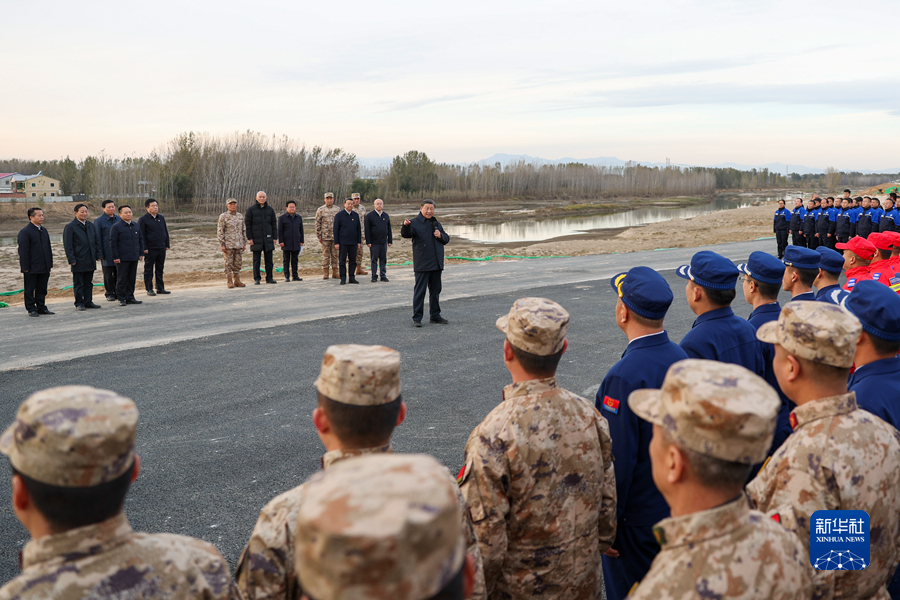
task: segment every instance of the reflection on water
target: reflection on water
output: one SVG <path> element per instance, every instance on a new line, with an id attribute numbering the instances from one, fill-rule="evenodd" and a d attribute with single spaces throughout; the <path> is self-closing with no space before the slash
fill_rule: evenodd
<path id="1" fill-rule="evenodd" d="M 449 235 L 465 238 L 471 241 L 486 243 L 528 242 L 539 241 L 565 236 L 583 234 L 591 230 L 619 228 L 662 222 L 677 218 L 690 218 L 722 210 L 747 207 L 756 202 L 777 200 L 782 197 L 766 196 L 749 196 L 735 197 L 731 196 L 688 207 L 668 208 L 655 206 L 607 215 L 598 216 L 537 220 L 520 220 L 503 223 L 492 223 L 468 225 L 447 225 L 445 229 Z"/>

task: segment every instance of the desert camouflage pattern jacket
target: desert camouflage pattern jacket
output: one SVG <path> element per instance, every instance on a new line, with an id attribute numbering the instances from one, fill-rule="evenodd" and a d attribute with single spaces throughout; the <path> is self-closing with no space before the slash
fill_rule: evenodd
<path id="1" fill-rule="evenodd" d="M 798 539 L 764 514 L 750 509 L 746 497 L 742 496 L 720 507 L 659 521 L 653 530 L 661 549 L 644 578 L 628 597 L 632 600 L 684 600 L 702 598 L 753 600 L 763 598 L 774 600 L 808 599 L 812 597 L 812 568 L 808 562 L 806 552 Z"/>
<path id="2" fill-rule="evenodd" d="M 600 556 L 613 542 L 616 529 L 616 489 L 608 423 L 590 402 L 557 386 L 555 377 L 511 384 L 504 389 L 504 399 L 472 432 L 465 448 L 465 467 L 458 477 L 480 540 L 488 598 L 565 598 L 575 600 L 601 598 Z"/>
<path id="3" fill-rule="evenodd" d="M 297 600 L 303 596 L 302 586 L 298 579 L 295 567 L 295 554 L 294 545 L 297 516 L 297 509 L 303 496 L 304 483 L 297 487 L 276 497 L 263 508 L 250 539 L 239 560 L 235 575 L 239 588 L 247 600 L 278 599 Z M 476 566 L 476 580 L 472 600 L 485 600 L 484 577 L 480 548 L 470 516 L 460 495 L 466 527 L 468 551 L 473 554 Z M 326 470 L 335 463 L 363 455 L 393 452 L 392 447 L 388 445 L 382 447 L 353 450 L 334 450 L 326 453 L 322 459 L 322 468 Z"/>
<path id="4" fill-rule="evenodd" d="M 808 555 L 810 540 L 810 519 L 815 510 L 865 510 L 870 516 L 871 561 L 868 567 L 862 570 L 816 571 L 816 586 L 833 589 L 834 598 L 889 598 L 885 587 L 900 559 L 900 433 L 872 414 L 858 408 L 854 391 L 849 393 L 821 399 L 794 408 L 790 419 L 794 431 L 746 488 L 751 505 L 770 516 L 778 515 L 781 524 L 796 534 Z"/>
<path id="5" fill-rule="evenodd" d="M 316 211 L 315 220 L 316 237 L 325 240 L 333 240 L 333 225 L 335 216 L 343 209 L 334 203 L 330 208 L 325 205 L 320 206 Z"/>
<path id="6" fill-rule="evenodd" d="M 245 247 L 247 242 L 245 221 L 244 216 L 239 212 L 232 214 L 226 211 L 219 216 L 217 227 L 217 238 L 220 244 L 225 246 L 228 249 L 241 249 Z"/>
<path id="7" fill-rule="evenodd" d="M 214 546 L 194 538 L 171 534 L 152 534 L 133 532 L 124 514 L 120 514 L 107 521 L 30 541 L 23 551 L 23 572 L 0 589 L 1 599 L 32 599 L 76 600 L 92 598 L 153 599 L 240 599 L 241 595 L 232 581 L 228 564 Z"/>

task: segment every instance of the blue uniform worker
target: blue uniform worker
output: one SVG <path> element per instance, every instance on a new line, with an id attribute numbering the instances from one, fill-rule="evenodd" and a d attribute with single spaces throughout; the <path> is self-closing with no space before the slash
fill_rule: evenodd
<path id="1" fill-rule="evenodd" d="M 785 271 L 785 265 L 776 258 L 764 252 L 756 251 L 751 254 L 747 262 L 737 265 L 738 271 L 744 274 L 744 282 L 743 287 L 745 298 L 754 308 L 747 320 L 756 332 L 762 324 L 777 320 L 781 310 L 777 297 Z M 772 455 L 792 432 L 789 416 L 795 406 L 781 390 L 773 370 L 774 345 L 757 340 L 761 351 L 765 366 L 764 379 L 778 392 L 781 402 L 772 445 L 767 456 Z M 766 291 L 759 287 L 759 283 L 766 284 Z M 758 469 L 753 470 L 754 475 Z"/>
<path id="2" fill-rule="evenodd" d="M 892 231 L 896 231 L 900 230 L 900 215 L 889 198 L 885 202 L 885 207 L 880 217 L 878 232 Z"/>
<path id="3" fill-rule="evenodd" d="M 807 246 L 807 241 L 803 234 L 803 223 L 805 219 L 807 211 L 801 204 L 792 210 L 789 226 L 793 245 L 798 245 Z M 798 198 L 797 202 L 801 202 Z"/>
<path id="4" fill-rule="evenodd" d="M 820 255 L 819 265 L 820 273 L 816 281 L 817 291 L 815 297 L 816 301 L 842 305 L 845 298 L 849 295 L 848 291 L 842 289 L 839 283 L 839 278 L 843 270 L 844 258 L 839 252 L 823 247 L 815 249 Z"/>
<path id="5" fill-rule="evenodd" d="M 818 265 L 820 256 L 816 250 L 795 246 L 789 246 L 785 253 L 783 264 L 794 269 L 785 271 L 783 282 L 784 289 L 792 294 L 792 301 L 815 301 L 815 294 L 812 290 L 813 283 L 818 273 Z M 824 243 L 818 247 L 825 247 Z"/>
<path id="6" fill-rule="evenodd" d="M 688 302 L 693 312 L 698 315 L 691 330 L 683 338 L 680 345 L 689 357 L 738 364 L 762 377 L 765 371 L 761 352 L 753 326 L 734 314 L 730 306 L 735 296 L 734 290 L 739 272 L 732 261 L 711 251 L 700 251 L 693 256 L 690 265 L 682 265 L 676 272 L 678 276 L 689 280 L 686 291 Z"/>
<path id="7" fill-rule="evenodd" d="M 866 238 L 873 231 L 872 214 L 875 210 L 873 207 L 868 206 L 864 207 L 860 207 L 860 211 L 857 228 L 857 235 Z"/>
<path id="8" fill-rule="evenodd" d="M 847 298 L 844 306 L 861 321 L 863 332 L 856 351 L 855 360 L 856 368 L 848 383 L 849 391 L 855 392 L 859 407 L 879 417 L 896 428 L 900 428 L 900 359 L 897 355 L 900 348 L 900 296 L 889 288 L 874 280 L 860 281 Z M 894 600 L 900 598 L 900 568 L 898 568 L 888 586 L 889 593 Z"/>
<path id="9" fill-rule="evenodd" d="M 669 507 L 653 482 L 649 446 L 653 431 L 652 424 L 632 413 L 627 400 L 630 393 L 639 389 L 660 389 L 669 366 L 688 357 L 678 345 L 670 341 L 661 323 L 673 299 L 672 291 L 664 278 L 651 268 L 640 266 L 613 278 L 610 283 L 619 296 L 616 311 L 616 323 L 628 335 L 629 343 L 622 357 L 607 373 L 596 396 L 596 405 L 608 422 L 612 439 L 617 493 L 617 534 L 612 549 L 619 553 L 618 557 L 602 556 L 603 575 L 608 598 L 618 600 L 625 598 L 632 587 L 645 576 L 660 547 L 652 531 L 654 524 L 670 515 Z"/>
<path id="10" fill-rule="evenodd" d="M 776 237 L 778 258 L 781 258 L 788 243 L 788 235 L 791 218 L 791 211 L 785 208 L 784 201 L 779 201 L 779 207 L 774 214 L 773 231 Z"/>
<path id="11" fill-rule="evenodd" d="M 813 201 L 808 204 L 806 215 L 805 215 L 803 223 L 803 230 L 806 241 L 806 246 L 810 248 L 815 248 L 819 245 L 818 240 L 815 236 L 816 232 L 816 223 L 820 209 L 815 207 Z"/>

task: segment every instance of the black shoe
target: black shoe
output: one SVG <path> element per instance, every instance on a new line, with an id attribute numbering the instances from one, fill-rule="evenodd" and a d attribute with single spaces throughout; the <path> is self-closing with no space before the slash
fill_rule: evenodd
<path id="1" fill-rule="evenodd" d="M 84 311 L 86 310 L 85 306 L 81 305 L 78 305 L 75 307 L 76 311 Z"/>
<path id="2" fill-rule="evenodd" d="M 386 277 L 381 277 L 380 280 L 382 282 L 389 282 L 389 279 Z"/>
<path id="3" fill-rule="evenodd" d="M 287 277 L 286 279 L 285 277 L 285 282 L 289 282 L 291 281 L 289 277 Z"/>
<path id="4" fill-rule="evenodd" d="M 48 311 L 50 310 L 45 308 L 43 309 L 39 309 L 37 312 L 41 315 L 54 315 L 55 313 L 51 311 Z"/>
<path id="5" fill-rule="evenodd" d="M 436 318 L 432 318 L 431 317 L 430 322 L 438 324 L 449 324 L 449 321 L 445 319 L 442 317 L 438 317 Z"/>
<path id="6" fill-rule="evenodd" d="M 106 295 L 105 297 L 107 301 L 115 301 L 118 299 L 114 296 Z"/>
<path id="7" fill-rule="evenodd" d="M 267 279 L 266 282 L 268 284 L 276 284 L 277 282 L 273 279 Z"/>
<path id="8" fill-rule="evenodd" d="M 256 285 L 260 285 L 261 284 L 261 280 L 254 280 L 254 284 Z"/>
<path id="9" fill-rule="evenodd" d="M 418 328 L 423 326 L 421 320 L 413 320 L 413 326 Z"/>
<path id="10" fill-rule="evenodd" d="M 303 279 L 296 276 L 294 276 L 293 279 L 294 282 L 298 282 L 303 280 Z"/>
<path id="11" fill-rule="evenodd" d="M 166 294 L 171 294 L 171 292 L 167 290 L 163 289 L 157 289 L 156 293 L 159 294 L 168 295 Z"/>
<path id="12" fill-rule="evenodd" d="M 29 311 L 29 317 L 38 317 L 41 315 L 36 311 Z"/>
<path id="13" fill-rule="evenodd" d="M 123 300 L 119 301 L 119 306 L 121 306 L 123 307 L 127 305 L 127 302 Z"/>
<path id="14" fill-rule="evenodd" d="M 150 289 L 146 292 L 148 296 L 156 296 L 156 293 L 151 289 Z"/>
<path id="15" fill-rule="evenodd" d="M 371 278 L 371 282 L 377 282 L 378 280 L 376 276 L 372 276 Z"/>
<path id="16" fill-rule="evenodd" d="M 128 304 L 142 304 L 142 301 L 139 301 L 135 299 L 130 299 L 126 300 L 127 305 Z"/>
<path id="17" fill-rule="evenodd" d="M 92 302 L 90 303 L 85 304 L 85 308 L 90 309 L 99 309 L 103 307 Z"/>
<path id="18" fill-rule="evenodd" d="M 349 283 L 352 284 L 359 284 L 359 281 L 357 280 L 353 277 L 349 278 Z"/>
<path id="19" fill-rule="evenodd" d="M 340 281 L 340 285 L 346 285 L 346 281 L 345 279 L 341 279 Z"/>

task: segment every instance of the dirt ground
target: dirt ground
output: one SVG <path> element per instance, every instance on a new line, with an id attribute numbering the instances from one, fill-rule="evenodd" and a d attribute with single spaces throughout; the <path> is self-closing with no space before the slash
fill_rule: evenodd
<path id="1" fill-rule="evenodd" d="M 622 229 L 606 229 L 533 243 L 483 244 L 454 237 L 446 248 L 446 255 L 473 258 L 501 255 L 530 256 L 549 256 L 621 253 L 678 247 L 688 247 L 734 241 L 745 241 L 772 236 L 772 216 L 776 203 L 762 203 L 750 207 L 721 211 L 696 217 Z M 223 258 L 215 238 L 215 217 L 203 217 L 187 222 L 182 218 L 170 219 L 171 249 L 166 257 L 165 274 L 166 287 L 173 290 L 204 286 L 224 286 Z M 616 212 L 634 207 L 632 198 L 616 201 L 605 200 L 580 204 L 570 202 L 494 201 L 460 203 L 442 202 L 435 216 L 445 225 L 525 219 L 581 216 Z M 411 243 L 398 235 L 403 219 L 417 214 L 417 204 L 389 206 L 394 228 L 394 244 L 388 251 L 389 269 L 412 268 L 401 264 L 411 260 Z M 304 214 L 306 243 L 300 258 L 301 278 L 322 278 L 321 264 L 322 250 L 314 235 L 314 217 Z M 0 293 L 22 288 L 22 277 L 19 271 L 17 249 L 14 245 L 0 246 Z M 60 289 L 71 284 L 71 275 L 66 266 L 61 240 L 53 244 L 55 266 L 51 274 L 49 300 L 72 298 L 71 290 Z M 0 226 L 0 237 L 14 237 L 21 224 L 6 222 Z M 689 204 L 708 199 L 659 199 L 658 205 Z M 11 305 L 21 305 L 23 301 L 21 293 L 11 296 L 0 296 L 0 300 Z M 58 223 L 45 223 L 52 234 L 60 234 L 64 223 L 61 219 Z M 252 256 L 249 251 L 244 254 L 244 269 L 251 267 Z M 142 272 L 139 266 L 137 290 L 142 295 Z M 274 256 L 276 268 L 280 266 L 281 253 L 276 249 Z M 94 279 L 95 283 L 103 282 L 99 268 Z M 102 296 L 102 288 L 95 288 L 95 294 Z M 366 265 L 369 256 L 364 247 Z M 466 261 L 448 260 L 449 264 Z"/>

